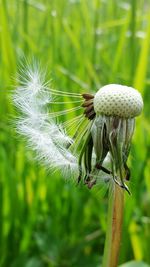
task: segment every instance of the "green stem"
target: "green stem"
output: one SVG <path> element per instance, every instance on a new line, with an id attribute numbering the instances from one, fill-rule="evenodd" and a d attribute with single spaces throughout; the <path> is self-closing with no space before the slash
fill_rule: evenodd
<path id="1" fill-rule="evenodd" d="M 120 247 L 121 237 L 122 226 L 123 216 L 124 196 L 124 190 L 117 185 L 113 183 L 114 184 L 110 185 L 109 192 L 108 214 L 107 221 L 107 227 L 106 238 L 105 243 L 103 260 L 102 267 L 117 267 Z"/>

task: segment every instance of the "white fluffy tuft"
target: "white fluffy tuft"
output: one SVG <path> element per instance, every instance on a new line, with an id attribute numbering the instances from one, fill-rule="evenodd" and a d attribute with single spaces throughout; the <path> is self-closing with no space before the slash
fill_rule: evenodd
<path id="1" fill-rule="evenodd" d="M 47 108 L 47 104 L 52 103 L 53 101 L 52 95 L 45 81 L 45 74 L 41 72 L 39 66 L 34 64 L 33 68 L 27 67 L 22 73 L 19 77 L 19 82 L 20 86 L 16 89 L 14 93 L 13 98 L 15 105 L 21 112 L 21 114 L 17 122 L 17 129 L 21 134 L 27 138 L 29 146 L 36 151 L 37 158 L 48 166 L 48 168 L 56 169 L 60 169 L 65 176 L 71 175 L 77 172 L 78 168 L 77 159 L 66 147 L 73 142 L 71 138 L 66 134 L 64 130 L 60 124 L 56 124 L 53 116 L 49 116 Z"/>

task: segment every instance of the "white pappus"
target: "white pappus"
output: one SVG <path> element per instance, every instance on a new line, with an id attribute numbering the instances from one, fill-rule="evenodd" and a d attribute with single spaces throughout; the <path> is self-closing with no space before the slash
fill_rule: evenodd
<path id="1" fill-rule="evenodd" d="M 29 145 L 32 149 L 36 151 L 37 158 L 44 163 L 51 169 L 59 168 L 65 176 L 71 175 L 77 172 L 78 170 L 77 158 L 75 154 L 71 153 L 67 148 L 73 141 L 66 133 L 61 124 L 56 123 L 55 116 L 50 116 L 47 106 L 53 104 L 54 100 L 53 94 L 45 81 L 45 73 L 41 72 L 40 68 L 38 64 L 34 64 L 33 66 L 28 67 L 18 75 L 18 81 L 19 85 L 13 94 L 13 100 L 16 107 L 20 110 L 21 114 L 17 120 L 17 131 L 23 135 L 27 140 Z"/>

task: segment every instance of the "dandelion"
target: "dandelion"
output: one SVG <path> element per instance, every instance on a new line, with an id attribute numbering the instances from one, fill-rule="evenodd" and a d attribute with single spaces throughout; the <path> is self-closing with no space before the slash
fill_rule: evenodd
<path id="1" fill-rule="evenodd" d="M 106 239 L 103 261 L 103 267 L 109 266 L 113 267 L 117 266 L 118 255 L 120 245 L 123 208 L 123 194 L 124 188 L 129 194 L 130 192 L 126 183 L 130 178 L 130 171 L 127 162 L 130 150 L 131 142 L 135 126 L 135 117 L 141 113 L 143 106 L 143 101 L 140 93 L 136 90 L 130 87 L 114 84 L 110 84 L 103 87 L 94 95 L 87 93 L 80 94 L 51 89 L 45 80 L 46 74 L 40 70 L 39 65 L 35 64 L 31 67 L 28 67 L 20 73 L 18 81 L 19 85 L 13 96 L 14 103 L 21 113 L 17 121 L 17 129 L 27 140 L 30 147 L 36 151 L 37 159 L 44 163 L 51 169 L 59 169 L 62 173 L 64 177 L 77 177 L 77 183 L 83 182 L 90 189 L 94 186 L 101 177 L 101 173 L 104 172 L 105 176 L 104 182 L 109 184 L 109 197 L 108 220 Z M 67 122 L 62 118 L 71 113 L 76 112 L 80 114 Z M 65 110 L 63 109 L 64 103 L 73 105 L 73 107 Z M 109 161 L 111 168 L 107 168 L 105 163 Z M 55 106 L 60 107 L 62 110 L 55 110 Z"/>

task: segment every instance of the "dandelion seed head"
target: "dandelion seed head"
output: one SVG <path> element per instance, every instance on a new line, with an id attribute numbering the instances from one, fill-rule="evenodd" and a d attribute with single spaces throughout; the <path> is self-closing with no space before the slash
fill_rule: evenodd
<path id="1" fill-rule="evenodd" d="M 13 97 L 14 103 L 21 113 L 20 114 L 16 124 L 18 132 L 26 138 L 28 145 L 36 153 L 36 159 L 47 166 L 52 171 L 59 169 L 64 177 L 78 177 L 78 182 L 82 179 L 87 186 L 91 189 L 93 185 L 95 185 L 97 180 L 106 183 L 113 181 L 129 192 L 127 187 L 124 181 L 128 180 L 130 173 L 126 162 L 128 158 L 129 154 L 132 136 L 134 131 L 135 117 L 141 113 L 143 106 L 143 101 L 140 93 L 136 90 L 130 87 L 119 85 L 111 84 L 103 87 L 94 95 L 87 93 L 81 95 L 76 93 L 65 92 L 52 89 L 46 81 L 46 74 L 40 69 L 39 65 L 35 64 L 32 66 L 28 66 L 20 72 L 18 83 L 19 85 L 15 91 Z M 60 117 L 66 115 L 70 112 L 80 110 L 85 107 L 84 114 L 82 114 L 77 128 L 72 139 L 66 132 L 65 125 L 71 126 L 75 124 L 77 118 L 65 123 L 59 122 Z M 77 98 L 74 103 L 84 100 L 84 103 L 80 103 L 80 106 L 75 106 L 69 109 L 58 111 L 53 111 L 53 104 L 58 104 L 62 102 L 55 102 L 55 96 L 64 97 L 65 95 L 68 97 Z M 91 121 L 86 124 L 81 120 L 85 117 Z"/>
<path id="2" fill-rule="evenodd" d="M 98 114 L 104 114 L 108 116 L 118 116 L 124 118 L 132 118 L 137 116 L 141 113 L 143 106 L 143 101 L 141 96 L 139 92 L 133 88 L 131 87 L 113 84 L 109 84 L 101 88 L 96 94 L 94 98 L 94 109 L 97 115 Z"/>

